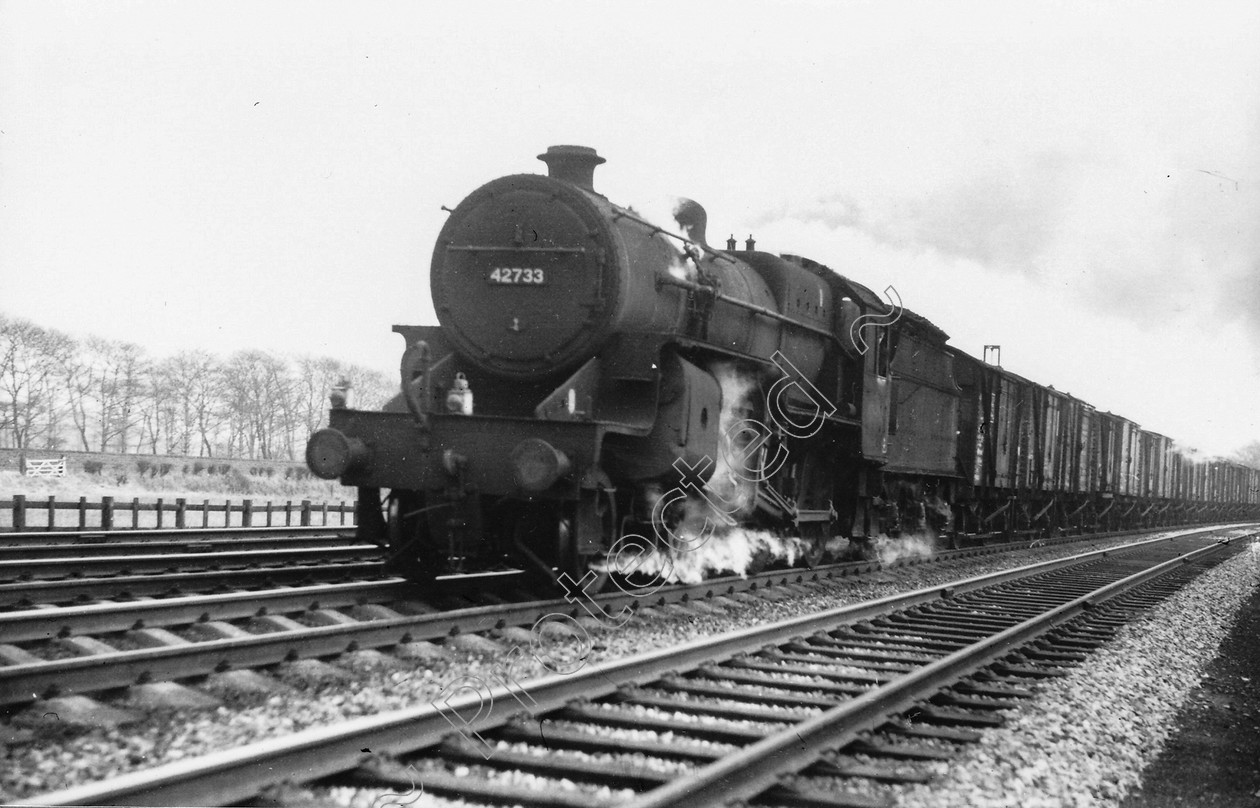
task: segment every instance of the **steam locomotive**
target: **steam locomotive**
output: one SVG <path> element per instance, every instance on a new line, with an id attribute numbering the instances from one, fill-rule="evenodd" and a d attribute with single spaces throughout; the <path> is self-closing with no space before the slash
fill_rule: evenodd
<path id="1" fill-rule="evenodd" d="M 1169 439 L 947 346 L 947 335 L 928 320 L 814 260 L 756 250 L 751 236 L 740 250 L 732 237 L 722 250 L 708 245 L 704 209 L 686 199 L 675 211 L 680 236 L 607 199 L 593 188 L 594 169 L 606 160 L 586 146 L 553 146 L 540 156 L 549 173 L 505 176 L 479 187 L 450 213 L 433 252 L 430 287 L 440 326 L 394 326 L 404 341 L 400 393 L 379 412 L 353 409 L 335 392 L 328 426 L 310 436 L 306 461 L 316 475 L 358 488 L 357 529 L 362 539 L 388 546 L 388 568 L 415 580 L 498 569 L 525 569 L 544 578 L 602 570 L 629 546 L 675 555 L 740 531 L 776 538 L 807 563 L 866 546 L 877 537 L 928 536 L 955 542 L 991 537 L 1260 517 L 1260 471 L 1226 463 L 1194 463 L 1174 450 Z"/>

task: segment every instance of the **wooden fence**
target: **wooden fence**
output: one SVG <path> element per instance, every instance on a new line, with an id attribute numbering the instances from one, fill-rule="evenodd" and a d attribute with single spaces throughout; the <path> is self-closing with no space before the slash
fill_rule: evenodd
<path id="1" fill-rule="evenodd" d="M 37 498 L 15 495 L 11 500 L 0 500 L 0 532 L 91 529 L 110 530 L 149 528 L 184 528 L 288 526 L 353 526 L 355 503 L 313 503 L 309 500 L 256 503 L 252 499 L 217 501 L 206 499 L 199 502 L 178 498 L 169 501 L 162 498 L 143 502 L 137 498 L 127 501 L 104 495 L 99 502 L 82 497 L 77 500 L 58 501 L 54 496 Z M 4 524 L 6 514 L 10 516 L 9 524 Z M 68 518 L 58 518 L 65 511 Z"/>

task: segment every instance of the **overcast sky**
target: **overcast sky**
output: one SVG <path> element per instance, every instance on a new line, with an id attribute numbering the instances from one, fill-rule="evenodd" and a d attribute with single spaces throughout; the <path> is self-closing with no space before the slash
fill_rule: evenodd
<path id="1" fill-rule="evenodd" d="M 906 306 L 940 325 L 964 351 L 1001 343 L 1003 366 L 1209 452 L 1228 452 L 1260 436 L 1260 3 L 840 3 L 836 2 L 592 3 L 0 3 L 0 311 L 83 336 L 92 334 L 139 343 L 157 357 L 200 346 L 224 355 L 244 347 L 330 356 L 395 372 L 403 344 L 390 325 L 435 322 L 428 288 L 428 261 L 445 212 L 483 182 L 503 174 L 546 170 L 534 155 L 559 142 L 594 146 L 609 162 L 596 171 L 596 188 L 616 202 L 654 211 L 668 195 L 689 196 L 708 208 L 710 240 L 755 235 L 760 249 L 808 255 L 878 291 L 893 284 Z"/>

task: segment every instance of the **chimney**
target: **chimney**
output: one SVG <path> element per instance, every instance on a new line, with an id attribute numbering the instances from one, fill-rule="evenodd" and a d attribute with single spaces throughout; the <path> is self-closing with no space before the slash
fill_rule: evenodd
<path id="1" fill-rule="evenodd" d="M 593 173 L 596 166 L 605 162 L 604 158 L 600 157 L 593 148 L 574 145 L 549 146 L 546 152 L 537 157 L 547 164 L 550 177 L 593 191 Z"/>
<path id="2" fill-rule="evenodd" d="M 727 240 L 727 251 L 735 251 L 737 247 L 737 241 L 731 233 Z"/>
<path id="3" fill-rule="evenodd" d="M 681 198 L 673 210 L 674 219 L 682 229 L 687 238 L 703 247 L 707 246 L 706 236 L 707 220 L 707 213 L 700 204 L 691 199 Z"/>
<path id="4" fill-rule="evenodd" d="M 748 251 L 754 251 L 755 249 L 756 242 L 751 235 L 748 238 L 745 243 L 745 249 Z"/>

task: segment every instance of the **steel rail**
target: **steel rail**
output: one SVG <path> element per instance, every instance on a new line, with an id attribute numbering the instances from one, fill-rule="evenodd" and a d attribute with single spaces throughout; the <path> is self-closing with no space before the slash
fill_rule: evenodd
<path id="1" fill-rule="evenodd" d="M 167 626 L 213 619 L 228 620 L 279 611 L 298 611 L 303 598 L 320 600 L 319 588 L 335 584 L 311 584 L 309 591 L 290 588 L 242 593 L 223 593 L 169 597 L 154 601 L 79 605 L 0 613 L 0 636 L 11 642 L 45 639 L 51 637 L 127 630 L 139 626 Z M 908 557 L 883 564 L 872 561 L 839 563 L 808 570 L 781 570 L 758 573 L 745 577 L 728 576 L 694 584 L 677 584 L 661 589 L 652 603 L 659 605 L 756 589 L 760 587 L 824 580 L 920 563 L 927 560 Z M 415 596 L 404 579 L 391 577 L 380 580 L 336 585 L 362 588 L 361 598 L 392 597 L 399 600 Z M 608 612 L 649 599 L 607 592 L 591 598 Z M 981 548 L 941 551 L 931 560 L 942 561 L 1010 550 L 1005 544 Z M 65 589 L 69 584 L 78 589 L 57 595 L 62 601 L 84 593 L 83 586 L 95 586 L 89 578 L 74 582 L 47 582 L 49 592 Z M 0 584 L 0 598 L 7 592 L 25 591 L 27 601 L 34 594 L 43 594 L 40 581 L 20 584 Z M 151 576 L 123 580 L 116 578 L 96 579 L 102 588 L 152 584 Z M 563 609 L 572 615 L 582 614 L 563 601 L 554 599 L 538 601 L 539 611 Z M 188 573 L 192 576 L 219 575 L 223 573 Z M 1078 541 L 1075 536 L 1061 541 Z M 342 598 L 337 605 L 351 602 Z M 159 591 L 170 591 L 165 584 Z"/>
<path id="2" fill-rule="evenodd" d="M 298 610 L 284 604 L 299 604 L 302 598 L 323 600 L 317 589 L 322 585 L 311 585 L 310 594 L 289 589 L 168 597 L 154 601 L 79 605 L 23 610 L 0 614 L 0 636 L 14 642 L 77 634 L 120 632 L 141 625 L 177 625 L 206 619 L 208 612 L 215 619 L 229 620 L 279 610 Z M 647 598 L 609 592 L 591 598 L 604 609 L 614 611 L 637 602 L 661 605 L 774 586 L 829 580 L 915 563 L 914 557 L 883 564 L 871 561 L 849 561 L 807 570 L 778 570 L 745 576 L 725 576 L 695 584 L 671 584 Z M 416 591 L 408 591 L 408 582 L 396 576 L 381 580 L 334 586 L 363 587 L 358 594 L 364 597 L 416 597 Z M 0 585 L 0 596 L 21 586 L 28 598 L 55 584 L 60 588 L 73 581 L 32 581 L 19 585 Z M 548 598 L 535 603 L 540 611 L 566 610 L 569 615 L 583 614 L 572 607 L 574 602 Z M 940 552 L 935 560 L 979 555 L 983 552 L 1001 552 L 1003 547 Z M 95 580 L 103 587 L 151 583 L 151 577 L 123 580 L 105 577 Z M 196 572 L 187 575 L 221 575 Z M 92 580 L 79 579 L 82 585 Z"/>
<path id="3" fill-rule="evenodd" d="M 185 645 L 141 649 L 0 667 L 0 704 L 17 703 L 47 693 L 92 692 L 156 679 L 192 677 L 231 667 L 259 667 L 290 659 L 342 653 L 350 649 L 384 647 L 406 641 L 440 639 L 456 634 L 531 624 L 542 615 L 556 613 L 577 617 L 594 612 L 579 606 L 577 597 L 455 609 L 394 619 L 378 619 L 258 635 L 249 638 L 204 640 Z M 103 603 L 0 613 L 0 635 L 10 642 L 50 640 L 54 638 L 180 625 L 352 605 L 374 598 L 400 600 L 414 599 L 417 593 L 403 579 L 391 578 L 377 581 L 311 585 L 298 588 L 165 598 L 149 601 Z M 769 588 L 814 584 L 864 569 L 873 570 L 887 568 L 871 562 L 852 562 L 812 571 L 793 570 L 765 572 L 747 578 L 729 577 L 688 585 L 672 585 L 654 593 L 650 599 L 615 592 L 594 596 L 586 605 L 598 604 L 607 616 L 629 616 L 624 610 L 641 605 L 665 605 Z M 980 552 L 973 549 L 953 551 L 965 557 Z"/>
<path id="4" fill-rule="evenodd" d="M 319 579 L 336 578 L 342 580 L 370 577 L 382 579 L 383 571 L 379 562 L 350 562 L 336 565 L 177 572 L 162 570 L 162 574 L 134 575 L 129 574 L 0 582 L 0 609 L 13 608 L 22 604 L 52 604 L 95 599 L 178 595 L 187 590 L 195 591 L 234 586 L 282 585 L 286 579 L 305 585 Z M 853 575 L 930 561 L 938 562 L 1006 552 L 1018 549 L 1021 541 L 937 551 L 931 558 L 907 557 L 890 562 L 866 561 L 843 562 L 813 569 L 831 576 Z M 1106 534 L 1087 534 L 1052 538 L 1045 542 L 1050 545 L 1120 538 L 1134 532 Z M 471 577 L 444 580 L 444 589 L 456 595 L 475 590 L 478 580 Z M 793 570 L 753 574 L 734 586 L 737 590 L 749 588 L 743 581 L 759 582 L 766 576 L 793 573 Z M 706 588 L 694 597 L 707 597 L 713 588 Z M 706 584 L 716 586 L 729 579 L 713 579 Z"/>
<path id="5" fill-rule="evenodd" d="M 359 544 L 354 538 L 335 534 L 327 534 L 321 536 L 295 537 L 198 538 L 186 541 L 173 541 L 167 540 L 100 543 L 0 545 L 0 560 L 20 562 L 31 561 L 44 557 L 64 557 L 71 554 L 80 559 L 111 556 L 172 554 L 181 552 L 214 553 L 238 550 L 279 550 Z M 366 547 L 378 547 L 370 544 L 360 544 Z"/>
<path id="6" fill-rule="evenodd" d="M 185 678 L 227 669 L 262 667 L 291 659 L 335 655 L 358 649 L 375 648 L 533 623 L 542 615 L 559 612 L 573 616 L 585 613 L 571 600 L 553 599 L 448 610 L 427 614 L 314 627 L 229 639 L 206 640 L 188 644 L 131 650 L 0 667 L 0 705 L 29 701 L 45 692 L 72 693 L 100 691 L 147 681 Z M 67 614 L 113 629 L 137 628 L 146 615 L 165 625 L 199 622 L 206 614 L 205 597 L 126 604 L 104 604 L 0 614 L 0 637 L 7 625 L 18 635 L 47 639 L 50 629 L 57 625 L 56 636 L 62 635 Z M 736 589 L 781 588 L 824 580 L 826 575 L 804 571 L 763 573 L 751 582 L 734 578 L 672 587 L 653 594 L 652 605 L 686 602 L 700 594 L 732 594 Z M 254 591 L 217 596 L 228 609 L 252 614 L 268 610 L 267 599 Z M 594 600 L 613 615 L 639 602 L 628 594 L 606 594 Z M 275 596 L 280 602 L 312 604 L 312 596 L 303 592 L 288 594 L 281 591 Z M 403 588 L 408 585 L 400 579 L 388 579 L 378 584 Z M 164 611 L 173 601 L 178 620 L 167 619 Z"/>
<path id="7" fill-rule="evenodd" d="M 354 525 L 330 525 L 312 526 L 251 526 L 192 528 L 137 528 L 103 530 L 98 528 L 48 531 L 0 531 L 0 546 L 7 546 L 13 540 L 19 540 L 23 543 L 34 541 L 44 544 L 109 543 L 116 541 L 159 539 L 175 537 L 229 539 L 252 535 L 260 536 L 279 535 L 305 536 L 326 534 L 350 537 L 356 532 Z"/>
<path id="8" fill-rule="evenodd" d="M 1002 657 L 1054 627 L 1185 564 L 1219 552 L 1226 544 L 1220 543 L 1204 547 L 1123 578 L 1027 620 L 926 665 L 810 719 L 805 720 L 624 804 L 625 808 L 654 808 L 714 806 L 754 797 L 774 787 L 783 774 L 799 771 L 818 759 L 824 751 L 855 741 L 859 734 L 885 723 L 888 719 L 913 707 L 918 701 L 943 686 Z"/>
<path id="9" fill-rule="evenodd" d="M 158 594 L 169 591 L 172 587 L 157 585 L 146 578 L 158 573 L 172 576 L 172 585 L 183 583 L 199 585 L 189 577 L 203 573 L 174 570 L 158 561 L 143 558 L 140 564 L 130 564 L 113 557 L 97 557 L 101 568 L 84 572 L 81 557 L 64 556 L 43 561 L 0 561 L 0 608 L 21 600 L 32 602 L 59 602 L 93 597 L 89 576 L 100 576 L 106 590 L 126 585 L 132 595 Z M 973 545 L 936 551 L 930 558 L 904 557 L 888 563 L 876 560 L 843 562 L 818 568 L 826 570 L 846 570 L 854 574 L 930 560 L 935 561 L 1004 552 L 1023 544 L 1023 540 Z M 1157 531 L 1146 530 L 1063 536 L 1040 540 L 1046 545 L 1118 538 Z M 208 537 L 222 538 L 241 529 L 133 531 L 135 533 L 200 533 Z M 476 588 L 476 576 L 460 576 L 443 582 L 444 587 L 461 590 L 456 581 L 464 581 L 463 587 Z M 1229 526 L 1165 528 L 1157 532 L 1225 529 Z M 291 528 L 247 528 L 250 533 L 284 533 L 296 530 Z M 43 572 L 48 595 L 41 598 L 43 585 L 27 580 Z M 67 569 L 74 569 L 73 581 L 61 577 Z M 79 549 L 80 543 L 63 543 L 55 546 Z M 305 528 L 312 533 L 324 533 L 324 528 Z M 131 580 L 123 580 L 117 576 L 130 576 L 140 572 Z M 225 575 L 220 571 L 210 571 L 206 575 Z M 66 534 L 47 534 L 54 538 L 63 538 Z M 15 535 L 32 536 L 37 534 L 24 533 Z M 248 568 L 239 568 L 243 576 Z M 200 552 L 205 548 L 194 544 Z"/>
<path id="10" fill-rule="evenodd" d="M 87 558 L 68 556 L 18 561 L 0 560 L 0 580 L 19 580 L 23 578 L 40 576 L 47 577 L 83 574 L 88 571 L 97 574 L 104 572 L 133 573 L 142 571 L 162 572 L 180 569 L 273 564 L 311 563 L 362 558 L 382 551 L 374 545 L 340 545 L 336 546 L 271 550 L 155 554 L 126 556 L 103 556 Z"/>
<path id="11" fill-rule="evenodd" d="M 167 596 L 189 590 L 206 590 L 232 586 L 276 586 L 288 578 L 301 585 L 320 578 L 356 579 L 382 576 L 382 566 L 379 561 L 345 563 L 316 566 L 272 567 L 159 574 L 31 580 L 0 584 L 0 608 L 26 603 L 50 604 L 89 599 L 152 596 Z"/>
<path id="12" fill-rule="evenodd" d="M 37 641 L 69 636 L 108 633 L 140 628 L 175 626 L 215 620 L 228 620 L 319 609 L 358 605 L 370 599 L 385 600 L 402 600 L 414 595 L 404 580 L 396 578 L 382 581 L 316 584 L 308 586 L 177 597 L 121 603 L 114 602 L 0 613 L 0 635 L 7 642 Z"/>
<path id="13" fill-rule="evenodd" d="M 386 755 L 401 755 L 437 744 L 455 728 L 450 715 L 459 716 L 464 733 L 479 733 L 504 725 L 524 709 L 537 716 L 562 708 L 574 701 L 602 698 L 628 685 L 647 684 L 668 673 L 720 662 L 751 650 L 834 628 L 837 624 L 865 620 L 1029 576 L 1100 560 L 1113 554 L 1183 538 L 1173 535 L 1030 565 L 730 633 L 621 660 L 610 661 L 569 675 L 553 675 L 522 686 L 513 682 L 460 697 L 457 691 L 442 702 L 344 722 L 337 726 L 310 729 L 288 736 L 127 774 L 105 781 L 35 796 L 26 802 L 37 805 L 110 804 L 170 805 L 175 804 L 228 804 L 252 798 L 267 786 L 288 779 L 305 783 L 358 767 L 365 759 L 364 748 Z M 1008 651 L 1016 636 L 1003 632 L 999 645 Z M 810 721 L 811 734 L 821 731 Z"/>

